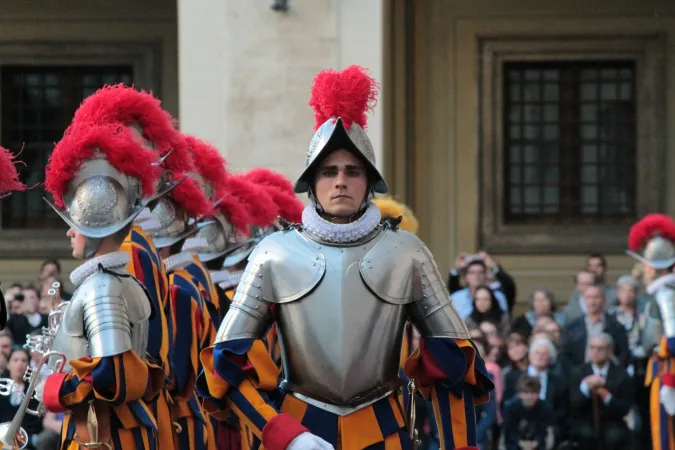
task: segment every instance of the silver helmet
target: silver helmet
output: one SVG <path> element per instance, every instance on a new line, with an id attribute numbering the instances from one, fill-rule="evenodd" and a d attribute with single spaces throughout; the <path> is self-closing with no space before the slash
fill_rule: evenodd
<path id="1" fill-rule="evenodd" d="M 137 215 L 151 202 L 175 185 L 169 185 L 161 192 L 152 194 L 153 189 L 161 173 L 159 167 L 153 165 L 156 155 L 141 148 L 122 127 L 113 125 L 101 125 L 69 128 L 55 148 L 47 168 L 45 185 L 54 198 L 54 203 L 45 199 L 67 224 L 88 238 L 101 239 L 113 235 L 132 222 Z"/>
<path id="2" fill-rule="evenodd" d="M 641 262 L 657 269 L 667 269 L 675 265 L 675 222 L 671 217 L 661 214 L 649 214 L 632 226 L 629 235 L 629 249 L 625 252 L 630 256 Z"/>
<path id="3" fill-rule="evenodd" d="M 366 112 L 374 106 L 379 86 L 375 80 L 369 76 L 366 70 L 358 66 L 351 66 L 341 71 L 329 70 L 322 71 L 314 78 L 311 98 L 309 103 L 314 110 L 316 119 L 315 132 L 308 149 L 305 164 L 305 169 L 295 183 L 294 189 L 296 193 L 311 193 L 314 174 L 321 161 L 332 152 L 339 149 L 348 150 L 364 161 L 371 183 L 371 192 L 386 193 L 388 189 L 383 177 L 376 167 L 375 154 L 371 143 L 365 131 L 366 123 Z"/>
<path id="4" fill-rule="evenodd" d="M 375 154 L 371 143 L 364 129 L 355 122 L 347 130 L 341 117 L 328 119 L 315 133 L 308 148 L 305 164 L 306 167 L 296 182 L 294 188 L 295 193 L 305 193 L 311 190 L 311 184 L 315 171 L 322 160 L 332 152 L 339 149 L 345 149 L 359 156 L 365 163 L 366 169 L 373 184 L 372 189 L 377 193 L 387 193 L 388 189 L 386 182 L 376 166 Z"/>
<path id="5" fill-rule="evenodd" d="M 204 262 L 211 261 L 224 255 L 233 243 L 233 228 L 221 210 L 220 206 L 226 196 L 226 184 L 228 176 L 226 168 L 226 162 L 216 147 L 193 136 L 184 135 L 187 146 L 195 166 L 195 172 L 191 175 L 198 185 L 205 196 L 212 205 L 211 215 L 204 220 L 194 239 L 206 244 L 202 250 L 198 252 L 199 259 Z M 186 241 L 184 248 L 189 247 L 192 243 Z"/>

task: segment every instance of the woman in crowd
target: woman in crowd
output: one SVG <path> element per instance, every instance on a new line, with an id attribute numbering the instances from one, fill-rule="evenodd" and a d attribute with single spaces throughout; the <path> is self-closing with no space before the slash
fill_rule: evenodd
<path id="1" fill-rule="evenodd" d="M 23 378 L 24 373 L 29 364 L 30 358 L 28 351 L 22 348 L 17 348 L 12 351 L 9 357 L 6 376 L 12 380 L 18 388 L 8 396 L 0 396 L 0 423 L 10 422 L 14 417 L 23 398 L 23 394 L 28 387 Z M 28 443 L 25 448 L 29 450 L 36 449 L 35 444 L 36 438 L 42 431 L 42 419 L 32 415 L 26 415 L 21 425 L 28 435 Z M 29 408 L 35 408 L 37 405 L 33 401 Z"/>
<path id="2" fill-rule="evenodd" d="M 488 322 L 494 324 L 497 328 L 499 335 L 504 336 L 507 334 L 510 325 L 508 313 L 504 312 L 500 307 L 493 290 L 488 286 L 483 285 L 477 288 L 474 295 L 474 299 L 473 310 L 469 317 L 464 320 L 468 328 L 480 327 L 481 323 Z"/>
<path id="3" fill-rule="evenodd" d="M 555 297 L 551 291 L 547 289 L 535 289 L 532 294 L 530 305 L 530 309 L 524 314 L 515 319 L 511 327 L 511 331 L 517 332 L 527 339 L 529 338 L 536 324 L 538 318 L 543 317 L 550 317 L 556 322 L 561 325 L 563 324 L 564 316 L 562 313 L 558 312 Z"/>

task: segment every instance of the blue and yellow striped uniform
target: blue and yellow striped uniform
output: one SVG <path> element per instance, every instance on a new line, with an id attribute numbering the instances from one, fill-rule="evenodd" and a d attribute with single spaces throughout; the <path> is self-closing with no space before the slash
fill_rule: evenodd
<path id="1" fill-rule="evenodd" d="M 312 432 L 330 443 L 337 449 L 381 448 L 386 449 L 410 448 L 411 442 L 405 428 L 404 411 L 397 395 L 393 394 L 346 416 L 339 416 L 308 404 L 290 395 L 285 396 L 277 390 L 278 369 L 263 340 L 238 339 L 218 344 L 203 351 L 201 355 L 204 371 L 198 382 L 198 389 L 208 412 L 223 417 L 222 411 L 232 410 L 239 418 L 240 423 L 251 431 L 252 439 L 245 444 L 255 449 L 261 445 L 262 433 L 267 421 L 281 412 L 289 414 Z M 488 400 L 492 385 L 482 360 L 469 340 L 430 338 L 409 357 L 405 367 L 406 376 L 414 376 L 424 397 L 432 401 L 438 422 L 442 448 L 451 449 L 475 444 L 475 427 L 474 404 Z"/>
<path id="2" fill-rule="evenodd" d="M 100 439 L 109 440 L 110 445 L 116 450 L 136 449 L 153 450 L 157 449 L 157 422 L 148 404 L 154 401 L 164 382 L 163 372 L 159 367 L 147 363 L 132 351 L 128 351 L 123 354 L 101 358 L 81 358 L 70 362 L 72 369 L 67 375 L 59 391 L 59 400 L 62 406 L 68 408 L 63 420 L 61 438 L 59 449 L 72 450 L 83 448 L 76 440 L 76 420 L 73 416 L 73 409 L 79 410 L 78 419 L 81 426 L 87 420 L 86 409 L 91 400 L 98 402 L 96 406 L 99 422 L 110 420 L 109 436 L 100 435 Z M 107 411 L 101 411 L 101 405 L 107 405 Z"/>
<path id="3" fill-rule="evenodd" d="M 183 268 L 169 273 L 169 297 L 171 310 L 174 347 L 171 358 L 173 377 L 169 388 L 172 418 L 181 430 L 175 437 L 175 448 L 182 450 L 215 450 L 214 434 L 209 432 L 210 427 L 195 393 L 195 383 L 199 370 L 199 352 L 205 335 L 204 316 L 205 305 L 200 290 L 195 284 L 191 275 Z"/>
<path id="4" fill-rule="evenodd" d="M 674 340 L 669 343 L 669 339 L 664 336 L 661 340 L 658 350 L 652 357 L 648 365 L 645 380 L 645 386 L 650 386 L 650 418 L 651 424 L 652 446 L 654 450 L 675 450 L 675 423 L 672 417 L 668 415 L 660 400 L 660 391 L 662 384 L 663 375 L 667 373 L 675 374 L 675 346 L 673 346 Z"/>
<path id="5" fill-rule="evenodd" d="M 153 305 L 154 314 L 149 323 L 149 330 L 147 354 L 151 360 L 162 368 L 166 380 L 170 379 L 171 375 L 170 362 L 169 358 L 171 345 L 169 322 L 167 318 L 168 286 L 168 280 L 163 262 L 150 236 L 145 233 L 140 226 L 135 224 L 120 249 L 130 254 L 130 261 L 127 267 L 128 272 L 146 287 Z M 163 385 L 157 399 L 149 405 L 158 422 L 158 441 L 160 448 L 168 450 L 173 450 L 173 432 L 171 424 L 169 405 Z"/>

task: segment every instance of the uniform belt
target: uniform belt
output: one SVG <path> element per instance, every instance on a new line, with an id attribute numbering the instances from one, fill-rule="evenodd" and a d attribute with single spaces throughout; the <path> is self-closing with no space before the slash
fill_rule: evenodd
<path id="1" fill-rule="evenodd" d="M 284 379 L 280 384 L 280 388 L 288 392 L 294 397 L 320 409 L 341 416 L 345 416 L 371 405 L 397 391 L 401 385 L 400 380 L 396 380 L 368 391 L 364 394 L 355 397 L 349 401 L 344 405 L 338 405 L 325 398 L 294 385 Z"/>

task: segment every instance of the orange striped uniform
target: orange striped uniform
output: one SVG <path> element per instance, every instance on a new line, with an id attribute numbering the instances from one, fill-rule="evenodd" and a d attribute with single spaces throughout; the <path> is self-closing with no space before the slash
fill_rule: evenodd
<path id="1" fill-rule="evenodd" d="M 98 421 L 105 414 L 110 423 L 110 445 L 116 450 L 136 449 L 153 450 L 157 449 L 157 422 L 148 404 L 155 399 L 164 382 L 163 373 L 159 367 L 148 364 L 132 351 L 128 351 L 119 355 L 101 358 L 84 357 L 70 362 L 72 369 L 68 374 L 64 374 L 58 392 L 58 401 L 61 410 L 65 410 L 59 449 L 68 450 L 85 449 L 76 440 L 76 426 L 71 410 L 79 406 L 85 407 L 90 400 L 97 400 L 109 406 L 109 413 L 98 411 Z M 61 378 L 58 374 L 50 376 L 49 380 L 53 377 Z M 45 385 L 45 399 L 49 389 Z M 79 420 L 87 420 L 85 415 Z"/>
<path id="2" fill-rule="evenodd" d="M 660 401 L 660 391 L 662 384 L 662 379 L 665 374 L 675 374 L 675 358 L 668 345 L 668 339 L 664 336 L 662 338 L 657 352 L 652 356 L 647 368 L 647 372 L 645 378 L 645 386 L 651 386 L 650 391 L 650 413 L 652 444 L 653 450 L 675 450 L 675 425 L 674 418 L 668 415 Z"/>
<path id="3" fill-rule="evenodd" d="M 148 354 L 150 359 L 155 362 L 163 369 L 165 380 L 170 379 L 171 373 L 169 356 L 170 350 L 170 337 L 169 320 L 167 322 L 168 280 L 163 262 L 150 237 L 138 225 L 134 225 L 121 247 L 121 251 L 126 251 L 131 259 L 127 267 L 128 272 L 144 285 L 150 296 L 153 306 L 154 313 L 149 323 Z M 149 405 L 157 421 L 158 429 L 158 444 L 164 450 L 173 450 L 174 439 L 170 413 L 166 392 L 163 385 L 157 399 Z"/>
<path id="4" fill-rule="evenodd" d="M 405 428 L 404 412 L 397 395 L 393 394 L 346 416 L 339 416 L 306 403 L 290 395 L 283 396 L 277 389 L 278 369 L 263 341 L 241 338 L 220 343 L 203 351 L 201 355 L 204 371 L 198 382 L 198 391 L 203 398 L 206 411 L 222 418 L 229 409 L 238 416 L 241 424 L 251 430 L 254 439 L 247 443 L 250 448 L 259 448 L 264 428 L 268 421 L 281 412 L 289 414 L 312 432 L 330 443 L 337 449 L 358 449 L 371 448 L 394 449 L 410 448 L 410 438 Z M 406 375 L 415 377 L 423 395 L 433 403 L 437 418 L 442 448 L 452 449 L 475 444 L 475 404 L 487 401 L 492 385 L 482 360 L 469 340 L 441 338 L 429 338 L 426 346 L 424 340 L 408 359 L 405 368 Z M 267 448 L 273 448 L 274 443 L 267 442 Z"/>
<path id="5" fill-rule="evenodd" d="M 171 304 L 173 337 L 174 346 L 171 359 L 172 371 L 174 375 L 169 389 L 173 422 L 181 429 L 175 436 L 175 448 L 182 450 L 215 450 L 214 436 L 196 395 L 195 383 L 199 370 L 199 351 L 205 335 L 204 312 L 206 308 L 200 290 L 193 281 L 193 277 L 182 268 L 169 273 L 169 299 Z"/>

